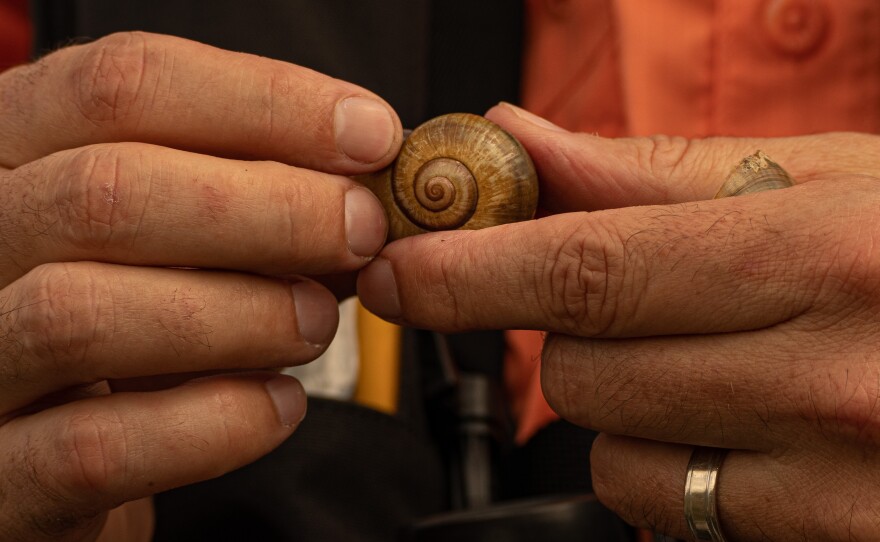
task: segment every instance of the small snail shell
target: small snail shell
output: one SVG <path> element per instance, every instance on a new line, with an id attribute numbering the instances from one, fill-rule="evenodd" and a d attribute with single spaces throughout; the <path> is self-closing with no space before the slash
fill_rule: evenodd
<path id="1" fill-rule="evenodd" d="M 416 128 L 405 141 L 395 162 L 381 172 L 355 177 L 376 194 L 385 208 L 389 219 L 389 241 L 416 234 L 449 229 L 477 229 L 533 218 L 536 209 L 538 196 L 537 176 L 530 158 L 520 143 L 511 135 L 487 119 L 472 114 L 454 113 L 432 119 Z"/>
<path id="2" fill-rule="evenodd" d="M 795 184 L 793 180 L 785 169 L 771 159 L 762 151 L 758 150 L 755 154 L 746 157 L 732 170 L 716 195 L 715 199 L 731 196 L 736 196 L 763 191 L 789 187 Z"/>

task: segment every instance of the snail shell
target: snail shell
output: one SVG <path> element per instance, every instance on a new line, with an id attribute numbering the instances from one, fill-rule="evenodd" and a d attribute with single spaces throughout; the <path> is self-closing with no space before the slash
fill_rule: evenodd
<path id="1" fill-rule="evenodd" d="M 795 184 L 788 172 L 778 164 L 772 160 L 762 151 L 758 150 L 755 154 L 746 157 L 732 170 L 716 195 L 715 199 L 789 187 Z"/>
<path id="2" fill-rule="evenodd" d="M 537 205 L 538 193 L 537 176 L 531 160 L 522 145 L 511 135 L 495 124 L 480 116 L 461 113 L 455 113 L 434 118 L 416 128 L 405 141 L 395 162 L 381 172 L 355 177 L 376 194 L 385 208 L 389 218 L 389 241 L 412 235 L 434 231 L 457 229 L 478 229 L 533 218 Z"/>

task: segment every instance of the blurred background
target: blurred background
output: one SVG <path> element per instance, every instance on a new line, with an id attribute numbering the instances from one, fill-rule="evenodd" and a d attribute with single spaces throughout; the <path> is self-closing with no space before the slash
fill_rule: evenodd
<path id="1" fill-rule="evenodd" d="M 24 62 L 28 59 L 32 31 L 28 16 L 28 0 L 0 0 L 0 71 Z"/>

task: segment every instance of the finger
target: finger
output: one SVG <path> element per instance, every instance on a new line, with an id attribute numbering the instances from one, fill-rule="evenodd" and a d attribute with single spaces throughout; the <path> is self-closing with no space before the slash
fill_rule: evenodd
<path id="1" fill-rule="evenodd" d="M 712 199 L 737 162 L 759 149 L 764 151 L 785 168 L 797 182 L 805 182 L 816 179 L 857 174 L 880 176 L 880 156 L 875 150 L 880 140 L 877 136 L 854 133 L 769 139 L 735 138 L 690 139 L 662 136 L 616 139 L 567 132 L 532 114 L 508 104 L 501 104 L 487 112 L 486 117 L 508 130 L 522 143 L 531 156 L 541 181 L 541 205 L 552 212 L 565 212 L 604 209 L 638 205 L 667 204 Z"/>
<path id="2" fill-rule="evenodd" d="M 827 333 L 817 337 L 816 327 L 793 323 L 757 331 L 716 335 L 615 340 L 592 340 L 552 334 L 547 338 L 541 358 L 541 378 L 544 395 L 552 408 L 563 418 L 593 430 L 654 440 L 717 447 L 768 451 L 799 444 L 821 427 L 825 440 L 844 443 L 864 439 L 876 404 L 877 370 L 869 364 L 853 366 L 852 359 L 869 359 L 875 353 L 858 338 L 874 335 L 866 329 L 835 331 L 831 340 Z"/>
<path id="3" fill-rule="evenodd" d="M 214 154 L 275 160 L 323 171 L 352 174 L 373 170 L 392 161 L 403 137 L 399 120 L 388 104 L 364 89 L 294 65 L 246 54 L 229 52 L 179 38 L 136 32 L 115 34 L 86 45 L 64 48 L 34 64 L 6 72 L 0 79 L 0 162 L 11 168 L 57 151 L 101 142 L 138 141 Z"/>
<path id="4" fill-rule="evenodd" d="M 732 198 L 674 206 L 641 207 L 557 216 L 473 232 L 446 232 L 403 239 L 391 244 L 359 275 L 358 292 L 365 306 L 380 316 L 407 325 L 447 331 L 490 328 L 505 329 L 538 329 L 582 336 L 616 337 L 728 331 L 759 328 L 782 322 L 826 301 L 825 296 L 843 299 L 841 292 L 822 291 L 826 280 L 850 283 L 866 272 L 874 235 L 860 217 L 874 215 L 878 203 L 874 181 L 844 183 L 812 183 L 754 197 Z M 853 237 L 853 228 L 864 232 Z"/>
<path id="5" fill-rule="evenodd" d="M 367 190 L 347 178 L 266 162 L 240 162 L 137 143 L 121 143 L 64 151 L 5 174 L 0 173 L 0 203 L 5 211 L 6 225 L 0 232 L 0 238 L 9 249 L 8 259 L 0 264 L 0 279 L 10 280 L 39 264 L 61 261 L 98 260 L 125 264 L 236 269 L 276 275 L 288 275 L 353 270 L 362 266 L 384 243 L 387 224 L 380 202 Z"/>
<path id="6" fill-rule="evenodd" d="M 60 536 L 87 527 L 94 516 L 119 504 L 187 484 L 212 478 L 242 466 L 271 451 L 292 433 L 305 414 L 305 395 L 300 384 L 293 378 L 272 373 L 204 379 L 173 389 L 150 393 L 122 393 L 71 403 L 30 416 L 18 418 L 0 428 L 0 455 L 11 460 L 4 463 L 4 493 L 18 497 L 0 500 L 0 530 L 9 540 L 26 540 L 54 535 Z"/>
<path id="7" fill-rule="evenodd" d="M 42 265 L 6 289 L 0 336 L 4 337 L 0 361 L 3 371 L 0 381 L 0 412 L 9 412 L 51 392 L 75 385 L 111 379 L 228 369 L 269 368 L 299 364 L 316 358 L 328 345 L 337 327 L 338 309 L 334 296 L 318 284 L 304 280 L 293 284 L 253 276 L 198 271 L 140 268 L 89 263 Z"/>
<path id="8" fill-rule="evenodd" d="M 108 512 L 107 520 L 96 542 L 111 542 L 123 539 L 133 542 L 148 542 L 153 540 L 155 525 L 155 514 L 152 496 L 128 502 Z"/>
<path id="9" fill-rule="evenodd" d="M 723 534 L 729 540 L 868 540 L 876 534 L 877 503 L 866 495 L 864 489 L 874 487 L 876 475 L 866 470 L 857 450 L 803 450 L 781 458 L 759 453 L 734 450 L 728 453 L 718 472 L 716 488 L 718 517 Z M 684 515 L 683 503 L 686 469 L 693 447 L 600 434 L 594 442 L 590 459 L 594 491 L 602 502 L 629 523 L 681 539 L 692 540 Z M 854 460 L 863 468 L 850 469 L 847 465 Z"/>

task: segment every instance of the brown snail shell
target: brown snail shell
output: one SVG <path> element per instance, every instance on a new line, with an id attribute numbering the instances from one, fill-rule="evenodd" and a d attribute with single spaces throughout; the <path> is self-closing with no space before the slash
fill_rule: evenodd
<path id="1" fill-rule="evenodd" d="M 537 176 L 532 162 L 524 148 L 514 137 L 492 122 L 480 116 L 462 113 L 454 113 L 432 119 L 416 128 L 405 141 L 395 162 L 381 172 L 355 177 L 376 194 L 385 208 L 389 219 L 389 241 L 412 235 L 434 231 L 457 229 L 478 229 L 533 218 L 537 206 L 538 192 Z"/>
<path id="2" fill-rule="evenodd" d="M 752 155 L 746 157 L 732 170 L 716 195 L 715 199 L 789 187 L 795 184 L 788 172 L 778 164 L 772 160 L 763 151 L 759 150 Z"/>

